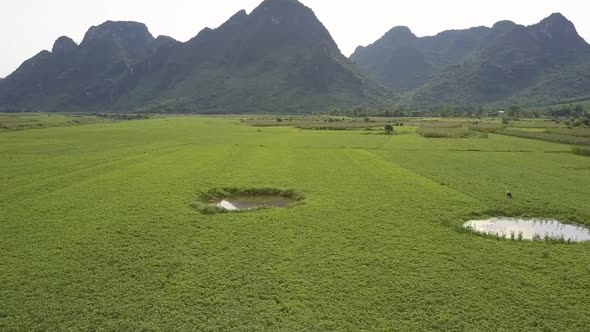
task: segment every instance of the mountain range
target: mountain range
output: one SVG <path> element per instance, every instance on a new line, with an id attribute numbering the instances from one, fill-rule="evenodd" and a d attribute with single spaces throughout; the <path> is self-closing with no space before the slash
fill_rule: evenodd
<path id="1" fill-rule="evenodd" d="M 573 24 L 560 14 L 554 14 L 537 24 L 527 27 L 506 21 L 487 27 L 447 31 L 428 37 L 416 37 L 408 27 L 395 27 L 372 45 L 358 48 L 349 59 L 342 54 L 328 31 L 311 10 L 296 0 L 265 0 L 249 14 L 242 10 L 216 29 L 204 29 L 189 41 L 183 43 L 166 36 L 154 37 L 145 25 L 137 22 L 107 22 L 90 28 L 79 45 L 66 36 L 57 39 L 51 51 L 43 51 L 26 61 L 13 73 L 0 81 L 0 111 L 149 112 L 192 113 L 292 113 L 354 108 L 359 105 L 381 107 L 403 104 L 426 107 L 434 105 L 501 104 L 542 105 L 590 95 L 590 47 L 578 34 Z"/>
<path id="2" fill-rule="evenodd" d="M 58 38 L 51 52 L 43 51 L 25 62 L 0 84 L 0 108 L 49 111 L 136 111 L 173 112 L 296 112 L 373 102 L 386 92 L 379 85 L 364 77 L 359 71 L 340 51 L 329 33 L 311 10 L 295 0 L 266 0 L 249 14 L 244 11 L 238 12 L 217 29 L 205 29 L 184 44 L 164 35 L 154 39 L 144 24 L 132 22 L 109 22 L 90 28 L 79 45 L 66 36 Z"/>
<path id="3" fill-rule="evenodd" d="M 434 36 L 418 38 L 406 27 L 394 27 L 371 46 L 358 48 L 350 58 L 372 78 L 391 90 L 404 94 L 410 103 L 422 105 L 445 104 L 495 104 L 508 103 L 526 105 L 538 105 L 555 103 L 568 99 L 590 95 L 590 45 L 579 36 L 573 24 L 560 14 L 553 14 L 536 25 L 522 26 L 509 21 L 498 22 L 492 28 L 478 27 L 465 30 L 446 31 Z"/>

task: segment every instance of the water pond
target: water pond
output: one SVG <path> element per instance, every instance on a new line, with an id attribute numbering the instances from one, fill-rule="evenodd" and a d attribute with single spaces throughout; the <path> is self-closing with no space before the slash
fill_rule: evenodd
<path id="1" fill-rule="evenodd" d="M 296 202 L 295 198 L 286 197 L 275 195 L 245 195 L 241 196 L 234 196 L 226 198 L 214 202 L 211 204 L 229 211 L 250 210 L 260 208 L 276 207 L 281 208 L 285 207 Z"/>
<path id="2" fill-rule="evenodd" d="M 556 220 L 548 219 L 526 219 L 516 218 L 498 217 L 484 220 L 474 220 L 466 222 L 463 226 L 479 233 L 498 235 L 502 237 L 529 240 L 539 240 L 548 237 L 554 239 L 564 239 L 565 241 L 578 242 L 590 241 L 590 229 L 583 226 L 572 224 L 566 224 Z"/>

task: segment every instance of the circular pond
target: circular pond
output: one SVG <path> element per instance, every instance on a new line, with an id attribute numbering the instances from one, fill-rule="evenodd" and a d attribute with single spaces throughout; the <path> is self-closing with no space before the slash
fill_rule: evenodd
<path id="1" fill-rule="evenodd" d="M 484 220 L 472 220 L 465 223 L 463 227 L 483 234 L 500 236 L 506 238 L 531 240 L 552 239 L 558 239 L 573 242 L 579 242 L 590 241 L 590 229 L 584 227 L 579 225 L 562 223 L 556 220 L 548 219 L 527 219 L 517 218 L 497 217 Z"/>
<path id="2" fill-rule="evenodd" d="M 278 208 L 285 207 L 296 202 L 296 199 L 289 197 L 274 195 L 238 195 L 216 200 L 211 205 L 230 211 L 249 210 L 261 208 L 280 207 Z"/>
<path id="3" fill-rule="evenodd" d="M 190 205 L 205 214 L 211 214 L 231 212 L 251 211 L 259 209 L 272 208 L 282 208 L 301 203 L 305 198 L 304 194 L 292 189 L 282 189 L 265 187 L 257 188 L 246 188 L 225 187 L 221 188 L 214 188 L 207 191 L 199 193 L 195 198 L 190 201 Z"/>

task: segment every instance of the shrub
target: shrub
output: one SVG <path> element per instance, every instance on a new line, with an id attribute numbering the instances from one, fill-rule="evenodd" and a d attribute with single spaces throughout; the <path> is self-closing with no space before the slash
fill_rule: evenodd
<path id="1" fill-rule="evenodd" d="M 394 129 L 392 125 L 390 124 L 386 124 L 384 128 L 386 133 L 390 135 L 392 135 L 394 133 Z"/>
<path id="2" fill-rule="evenodd" d="M 467 138 L 472 137 L 483 138 L 487 138 L 487 134 L 481 134 L 464 127 L 455 128 L 451 127 L 433 127 L 421 126 L 417 131 L 417 133 L 426 138 Z"/>
<path id="3" fill-rule="evenodd" d="M 590 139 L 590 130 L 586 128 L 567 129 L 561 128 L 550 128 L 546 130 L 546 133 L 553 134 L 563 135 L 567 135 L 579 137 L 589 137 Z"/>
<path id="4" fill-rule="evenodd" d="M 576 155 L 585 156 L 586 156 L 590 157 L 590 148 L 577 147 L 573 147 L 575 148 L 572 148 L 572 153 Z"/>
<path id="5" fill-rule="evenodd" d="M 496 133 L 496 131 L 506 128 L 504 127 L 506 126 L 494 123 L 477 123 L 479 124 L 474 124 L 468 127 L 472 130 L 473 130 L 485 133 Z"/>

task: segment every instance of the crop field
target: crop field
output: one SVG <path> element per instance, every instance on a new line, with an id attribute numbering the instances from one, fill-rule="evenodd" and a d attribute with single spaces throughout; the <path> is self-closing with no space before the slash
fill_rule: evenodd
<path id="1" fill-rule="evenodd" d="M 459 230 L 465 220 L 487 216 L 515 216 L 546 217 L 590 226 L 590 157 L 573 154 L 571 145 L 473 130 L 477 134 L 429 138 L 418 134 L 419 128 L 437 128 L 418 122 L 395 126 L 395 135 L 371 135 L 364 123 L 338 130 L 307 130 L 275 119 L 260 127 L 238 117 L 192 117 L 188 116 L 1 132 L 0 138 L 0 330 L 80 330 L 327 331 L 331 330 L 470 331 L 587 331 L 590 324 L 590 243 L 568 244 L 494 239 Z M 203 214 L 190 204 L 202 192 L 222 187 L 279 188 L 303 193 L 305 200 L 290 207 L 238 213 Z M 435 130 L 472 128 L 467 119 L 458 125 L 442 124 Z M 551 125 L 559 136 L 565 129 Z M 515 195 L 512 200 L 505 198 L 508 189 Z M 576 138 L 588 137 L 575 128 Z"/>

